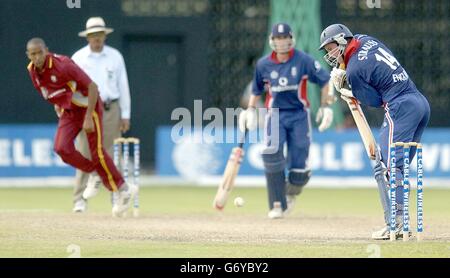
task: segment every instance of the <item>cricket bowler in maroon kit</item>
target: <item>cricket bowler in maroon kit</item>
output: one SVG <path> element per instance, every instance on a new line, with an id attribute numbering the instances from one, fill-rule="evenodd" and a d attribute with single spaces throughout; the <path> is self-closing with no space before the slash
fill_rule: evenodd
<path id="1" fill-rule="evenodd" d="M 54 105 L 59 121 L 54 144 L 54 150 L 64 161 L 74 167 L 101 179 L 106 188 L 111 191 L 119 191 L 119 199 L 113 207 L 113 216 L 121 216 L 129 208 L 133 195 L 137 193 L 137 187 L 125 183 L 123 178 L 110 157 L 103 147 L 102 138 L 102 104 L 96 84 L 68 57 L 48 52 L 45 42 L 39 38 L 34 38 L 27 43 L 27 55 L 31 62 L 27 67 L 33 84 L 45 100 Z M 83 130 L 86 132 L 89 144 L 92 160 L 87 159 L 75 149 L 74 141 L 78 133 Z M 96 188 L 91 187 L 87 198 L 92 197 L 97 193 L 100 182 Z"/>

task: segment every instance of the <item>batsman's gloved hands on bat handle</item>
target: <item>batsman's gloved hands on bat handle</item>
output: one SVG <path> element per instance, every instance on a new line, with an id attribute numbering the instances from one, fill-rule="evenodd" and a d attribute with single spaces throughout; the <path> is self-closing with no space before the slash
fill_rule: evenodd
<path id="1" fill-rule="evenodd" d="M 333 121 L 333 112 L 332 108 L 328 105 L 322 105 L 318 110 L 316 116 L 316 123 L 319 123 L 320 121 L 320 124 L 318 128 L 319 131 L 322 132 L 330 127 Z"/>
<path id="2" fill-rule="evenodd" d="M 330 74 L 330 80 L 333 84 L 336 90 L 336 91 L 340 92 L 343 87 L 344 89 L 347 78 L 346 77 L 346 71 L 342 69 L 337 68 L 333 68 Z"/>
<path id="3" fill-rule="evenodd" d="M 330 80 L 337 91 L 341 94 L 341 98 L 347 101 L 346 98 L 354 98 L 354 96 L 351 90 L 347 81 L 346 71 L 341 69 L 335 68 L 334 67 L 330 74 Z"/>
<path id="4" fill-rule="evenodd" d="M 244 133 L 247 128 L 249 132 L 257 128 L 257 112 L 255 107 L 248 107 L 247 109 L 242 111 L 239 116 L 239 128 L 242 133 Z"/>

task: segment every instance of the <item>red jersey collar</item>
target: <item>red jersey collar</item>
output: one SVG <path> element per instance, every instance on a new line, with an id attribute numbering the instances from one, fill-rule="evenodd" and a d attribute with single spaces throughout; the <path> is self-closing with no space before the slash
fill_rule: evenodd
<path id="1" fill-rule="evenodd" d="M 46 56 L 43 67 L 43 69 L 47 69 L 45 68 L 51 69 L 53 66 L 53 57 L 52 59 L 53 54 L 49 52 Z M 30 67 L 31 66 L 34 71 L 37 71 L 36 67 L 33 62 L 30 62 L 30 65 L 27 67 Z"/>
<path id="2" fill-rule="evenodd" d="M 270 55 L 271 60 L 277 64 L 280 64 L 281 63 L 277 58 L 276 54 L 278 54 L 274 51 L 272 51 L 271 56 Z M 292 48 L 289 52 L 289 58 L 288 60 L 292 58 L 293 57 L 295 52 L 294 48 Z"/>
<path id="3" fill-rule="evenodd" d="M 53 66 L 53 57 L 52 59 L 53 54 L 49 52 L 46 57 L 46 58 L 44 65 L 44 69 L 45 68 L 51 69 Z"/>
<path id="4" fill-rule="evenodd" d="M 349 43 L 344 52 L 344 63 L 347 68 L 347 66 L 348 62 L 353 54 L 356 52 L 359 47 L 360 47 L 361 43 L 360 41 L 354 38 L 349 42 Z"/>

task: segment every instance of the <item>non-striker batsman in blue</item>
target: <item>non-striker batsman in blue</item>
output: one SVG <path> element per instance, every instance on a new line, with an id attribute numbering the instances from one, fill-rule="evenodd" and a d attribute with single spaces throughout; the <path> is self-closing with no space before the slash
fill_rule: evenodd
<path id="1" fill-rule="evenodd" d="M 397 164 L 396 169 L 390 169 L 390 156 L 389 149 L 391 144 L 397 142 L 420 142 L 421 138 L 430 116 L 430 109 L 428 101 L 416 87 L 405 70 L 387 47 L 377 39 L 367 35 L 353 35 L 347 27 L 341 24 L 334 24 L 327 27 L 321 34 L 320 49 L 325 49 L 327 53 L 324 58 L 334 68 L 331 73 L 331 79 L 337 91 L 341 92 L 341 97 L 355 97 L 361 104 L 366 106 L 384 108 L 385 114 L 380 133 L 379 144 L 381 152 L 378 157 L 374 172 L 379 188 L 381 202 L 384 210 L 385 226 L 372 234 L 372 239 L 389 239 L 389 217 L 388 178 L 391 171 L 396 171 L 397 222 L 396 237 L 402 237 L 403 191 L 402 181 L 403 177 L 403 152 L 397 151 L 396 158 Z M 410 162 L 415 154 L 415 148 L 411 148 Z M 349 86 L 344 86 L 346 78 Z"/>
<path id="2" fill-rule="evenodd" d="M 243 111 L 239 118 L 239 126 L 242 131 L 255 129 L 257 124 L 257 116 L 255 105 L 263 93 L 267 93 L 266 104 L 268 111 L 265 128 L 265 135 L 266 147 L 262 153 L 267 184 L 269 204 L 269 218 L 281 218 L 288 212 L 292 210 L 296 197 L 310 179 L 311 171 L 308 161 L 311 138 L 311 128 L 309 106 L 307 95 L 307 80 L 317 84 L 322 88 L 321 106 L 318 111 L 316 120 L 320 123 L 319 128 L 321 132 L 332 124 L 333 112 L 329 105 L 335 101 L 335 95 L 328 95 L 329 72 L 321 68 L 320 64 L 309 55 L 302 51 L 295 49 L 295 39 L 289 24 L 279 23 L 273 26 L 269 39 L 269 43 L 274 52 L 261 58 L 257 63 L 253 81 L 252 94 L 250 98 L 247 110 Z M 285 143 L 287 144 L 287 157 L 285 158 L 283 151 Z M 278 136 L 270 136 L 277 132 Z M 274 137 L 279 139 L 275 143 Z M 288 171 L 286 180 L 286 167 Z"/>

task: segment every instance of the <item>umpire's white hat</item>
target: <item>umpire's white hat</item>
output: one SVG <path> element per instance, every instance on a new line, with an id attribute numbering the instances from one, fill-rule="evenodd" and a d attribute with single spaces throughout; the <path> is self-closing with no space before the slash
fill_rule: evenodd
<path id="1" fill-rule="evenodd" d="M 105 21 L 100 17 L 92 17 L 87 20 L 86 25 L 86 30 L 78 33 L 80 34 L 77 34 L 81 37 L 86 37 L 89 33 L 104 32 L 107 34 L 112 33 L 114 30 L 111 28 L 107 28 L 105 25 Z"/>

